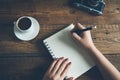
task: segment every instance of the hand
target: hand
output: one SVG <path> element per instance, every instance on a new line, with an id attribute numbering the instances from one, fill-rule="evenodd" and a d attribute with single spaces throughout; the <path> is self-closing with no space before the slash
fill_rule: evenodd
<path id="1" fill-rule="evenodd" d="M 68 71 L 71 65 L 71 62 L 68 61 L 68 59 L 64 59 L 62 56 L 62 58 L 56 59 L 54 60 L 52 64 L 51 64 L 49 68 L 45 74 L 43 80 L 64 80 L 64 78 L 65 78 Z M 73 80 L 73 78 L 71 77 L 66 80 Z"/>
<path id="2" fill-rule="evenodd" d="M 76 33 L 72 31 L 72 35 L 74 39 L 78 41 L 80 44 L 80 45 L 84 46 L 83 47 L 88 49 L 89 48 L 95 47 L 92 40 L 90 32 L 90 30 L 84 32 L 80 35 L 79 35 Z M 79 23 L 76 25 L 77 29 L 85 29 L 85 27 Z"/>

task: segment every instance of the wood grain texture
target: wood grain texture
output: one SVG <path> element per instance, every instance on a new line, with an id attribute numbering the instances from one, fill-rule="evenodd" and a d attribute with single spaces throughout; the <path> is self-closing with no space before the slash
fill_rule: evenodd
<path id="1" fill-rule="evenodd" d="M 41 24 L 67 24 L 79 22 L 83 24 L 119 24 L 120 22 L 120 18 L 117 16 L 120 16 L 120 1 L 118 0 L 105 0 L 106 4 L 105 11 L 104 9 L 104 14 L 101 16 L 94 16 L 87 13 L 83 11 L 72 8 L 68 6 L 68 0 L 51 0 L 53 1 L 45 0 L 19 0 L 21 1 L 15 0 L 1 0 L 0 3 L 0 22 L 2 23 L 6 23 L 11 22 L 17 19 L 18 17 L 28 15 L 28 16 L 32 16 L 36 18 L 40 23 Z"/>
<path id="2" fill-rule="evenodd" d="M 69 6 L 68 5 L 68 0 L 0 0 L 0 80 L 42 80 L 44 73 L 52 61 L 52 59 L 50 55 L 42 42 L 42 40 L 58 31 L 72 23 L 76 23 L 79 22 L 87 26 L 88 25 L 97 25 L 97 29 L 96 30 L 92 30 L 92 34 L 93 40 L 98 49 L 104 54 L 108 54 L 105 56 L 114 64 L 116 68 L 120 71 L 120 62 L 119 64 L 120 58 L 120 0 L 105 0 L 106 4 L 105 11 L 104 9 L 104 14 L 101 16 L 97 16 L 91 15 L 83 11 L 75 9 Z M 17 19 L 22 16 L 31 16 L 37 19 L 41 26 L 41 29 L 39 34 L 34 40 L 28 41 L 27 42 L 18 40 L 15 36 L 13 32 L 13 22 L 17 20 Z M 103 80 L 99 70 L 95 67 L 77 79 L 78 80 Z"/>
<path id="3" fill-rule="evenodd" d="M 22 52 L 27 53 L 42 53 L 43 49 L 44 48 L 40 48 L 40 45 L 44 46 L 44 44 L 42 44 L 42 40 L 45 39 L 45 38 L 50 36 L 60 30 L 64 28 L 69 25 L 41 25 L 40 33 L 39 34 L 35 39 L 31 41 L 25 42 L 19 40 L 15 37 L 13 32 L 11 28 L 6 29 L 8 28 L 3 29 L 3 27 L 0 31 L 1 31 L 0 38 L 1 41 L 0 42 L 1 46 L 0 44 L 0 51 L 1 51 L 0 53 L 6 53 L 13 52 L 13 53 L 17 52 L 22 53 Z M 96 25 L 97 27 L 98 28 L 91 31 L 93 40 L 97 48 L 104 54 L 120 54 L 120 25 L 116 25 L 118 24 L 114 25 Z M 6 32 L 9 32 L 7 35 Z M 90 25 L 86 25 L 84 26 L 88 26 Z"/>
<path id="4" fill-rule="evenodd" d="M 52 58 L 48 55 L 45 56 L 37 54 L 26 54 L 18 55 L 20 54 L 16 55 L 18 54 L 11 55 L 9 54 L 5 54 L 0 56 L 0 79 L 3 80 L 42 80 L 42 78 L 46 70 L 52 61 Z M 77 80 L 103 80 L 101 75 L 98 69 L 96 68 L 98 67 L 93 67 L 93 68 L 78 78 Z M 115 66 L 120 72 L 120 65 L 119 63 L 120 55 L 106 55 L 106 56 Z"/>
<path id="5" fill-rule="evenodd" d="M 98 49 L 104 54 L 119 54 L 120 52 L 120 25 L 97 25 L 97 29 L 92 30 L 92 37 L 95 44 Z"/>

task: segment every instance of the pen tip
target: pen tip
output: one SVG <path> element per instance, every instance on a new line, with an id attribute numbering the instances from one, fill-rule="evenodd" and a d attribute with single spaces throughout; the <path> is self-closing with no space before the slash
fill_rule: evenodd
<path id="1" fill-rule="evenodd" d="M 98 26 L 94 25 L 90 27 L 93 29 L 96 29 L 97 27 Z"/>
<path id="2" fill-rule="evenodd" d="M 95 30 L 97 27 L 98 26 L 94 26 Z"/>

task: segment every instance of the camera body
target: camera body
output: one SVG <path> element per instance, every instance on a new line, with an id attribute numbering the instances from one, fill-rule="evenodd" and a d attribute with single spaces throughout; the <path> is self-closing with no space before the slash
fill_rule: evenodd
<path id="1" fill-rule="evenodd" d="M 70 0 L 69 2 L 70 6 L 80 9 L 86 11 L 95 15 L 102 15 L 103 13 L 104 8 L 105 6 L 105 2 L 102 0 Z"/>

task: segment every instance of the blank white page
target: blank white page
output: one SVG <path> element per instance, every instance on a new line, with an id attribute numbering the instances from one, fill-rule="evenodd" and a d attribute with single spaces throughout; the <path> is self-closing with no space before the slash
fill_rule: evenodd
<path id="1" fill-rule="evenodd" d="M 72 62 L 72 63 L 71 67 L 67 75 L 68 77 L 72 77 L 76 78 L 78 77 L 87 71 L 95 65 L 88 53 L 87 53 L 81 48 L 77 44 L 73 39 L 71 35 L 71 32 L 70 32 L 74 27 L 74 26 L 72 23 L 71 25 L 58 32 L 53 35 L 49 37 L 43 41 L 48 49 L 50 53 L 53 57 L 54 58 L 64 57 L 70 59 L 68 60 Z"/>

